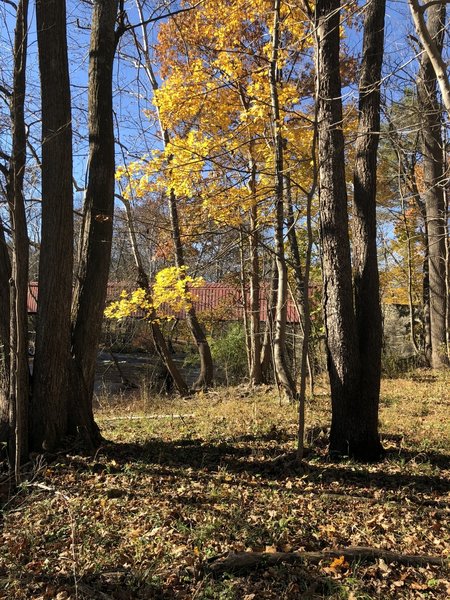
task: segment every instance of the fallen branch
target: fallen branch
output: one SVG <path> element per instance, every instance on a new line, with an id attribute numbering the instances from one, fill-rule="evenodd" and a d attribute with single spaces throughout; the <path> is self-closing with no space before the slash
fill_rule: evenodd
<path id="1" fill-rule="evenodd" d="M 158 419 L 177 419 L 192 418 L 196 416 L 195 414 L 148 414 L 150 415 L 137 416 L 133 415 L 129 416 L 113 417 L 100 418 L 101 421 L 107 421 L 130 420 Z"/>
<path id="2" fill-rule="evenodd" d="M 261 566 L 267 567 L 277 565 L 281 563 L 307 563 L 317 564 L 324 560 L 345 556 L 345 561 L 352 562 L 357 561 L 361 562 L 372 561 L 382 559 L 387 563 L 395 562 L 407 566 L 419 566 L 434 565 L 449 568 L 449 560 L 440 557 L 423 555 L 409 555 L 378 548 L 362 547 L 350 547 L 320 552 L 279 552 L 269 553 L 247 552 L 232 554 L 214 560 L 207 565 L 207 570 L 214 575 L 220 575 L 224 573 L 243 572 L 250 571 Z"/>

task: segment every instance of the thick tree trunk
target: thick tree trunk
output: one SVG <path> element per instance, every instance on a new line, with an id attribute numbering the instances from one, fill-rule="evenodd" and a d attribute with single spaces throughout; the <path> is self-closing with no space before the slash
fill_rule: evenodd
<path id="1" fill-rule="evenodd" d="M 358 424 L 358 429 L 353 434 L 353 452 L 359 456 L 377 458 L 382 452 L 378 431 L 378 416 L 381 370 L 382 328 L 382 317 L 379 290 L 379 277 L 377 255 L 376 217 L 377 155 L 380 127 L 380 89 L 384 42 L 385 0 L 367 3 L 365 11 L 363 50 L 359 86 L 359 119 L 355 155 L 354 178 L 353 239 L 355 307 L 360 367 L 359 409 L 363 417 Z"/>
<path id="2" fill-rule="evenodd" d="M 278 386 L 284 391 L 287 397 L 291 399 L 296 396 L 295 384 L 287 364 L 286 355 L 287 286 L 287 267 L 284 252 L 284 181 L 283 142 L 281 128 L 281 119 L 277 87 L 278 77 L 278 55 L 280 39 L 280 0 L 274 0 L 274 16 L 269 78 L 271 97 L 272 125 L 273 130 L 275 167 L 274 175 L 275 181 L 275 225 L 274 229 L 275 241 L 275 258 L 278 275 L 278 291 L 274 327 L 273 350 L 274 367 Z"/>
<path id="3" fill-rule="evenodd" d="M 430 320 L 431 366 L 435 368 L 441 368 L 449 365 L 449 358 L 447 354 L 446 331 L 446 305 L 447 301 L 446 278 L 446 212 L 443 188 L 444 182 L 443 145 L 441 132 L 442 111 L 437 93 L 437 81 L 433 66 L 427 53 L 422 54 L 417 85 L 419 108 L 422 119 L 422 147 L 425 190 L 424 194 L 427 230 L 428 234 L 428 265 Z M 439 52 L 442 53 L 445 24 L 446 5 L 442 3 L 431 6 L 428 10 L 427 28 Z"/>
<path id="4" fill-rule="evenodd" d="M 42 106 L 42 223 L 39 271 L 39 294 L 35 360 L 34 362 L 31 442 L 34 449 L 52 448 L 67 432 L 67 400 L 69 389 L 70 341 L 70 311 L 72 292 L 73 248 L 72 145 L 71 104 L 67 55 L 66 24 L 66 9 L 64 0 L 36 0 L 36 12 Z"/>
<path id="5" fill-rule="evenodd" d="M 360 111 L 354 180 L 355 194 L 355 222 L 354 226 L 356 317 L 353 307 L 352 273 L 348 225 L 344 143 L 342 123 L 341 83 L 339 69 L 339 0 L 319 0 L 316 5 L 319 141 L 321 227 L 324 309 L 332 403 L 332 421 L 330 437 L 330 454 L 349 455 L 357 459 L 372 460 L 381 457 L 382 449 L 378 434 L 378 408 L 381 344 L 381 320 L 376 249 L 376 224 L 375 207 L 376 157 L 379 127 L 379 88 L 383 43 L 384 2 L 372 3 L 367 7 L 360 81 Z"/>
<path id="6" fill-rule="evenodd" d="M 28 22 L 28 0 L 21 0 L 18 5 L 14 47 L 14 74 L 13 91 L 11 103 L 12 139 L 13 147 L 8 186 L 8 197 L 12 231 L 13 252 L 12 271 L 10 283 L 11 296 L 10 301 L 10 367 L 11 371 L 10 382 L 10 463 L 15 465 L 17 482 L 21 462 L 28 454 L 29 369 L 28 362 L 28 320 L 27 305 L 28 283 L 28 237 L 23 190 L 23 185 L 26 160 L 26 134 L 24 110 L 25 102 Z"/>
<path id="7" fill-rule="evenodd" d="M 75 292 L 72 313 L 72 350 L 74 365 L 73 377 L 74 385 L 69 427 L 72 432 L 78 431 L 89 446 L 94 447 L 101 441 L 99 430 L 93 418 L 92 403 L 96 362 L 104 312 L 110 263 L 113 226 L 115 157 L 112 97 L 112 85 L 113 65 L 116 46 L 115 24 L 118 10 L 118 0 L 94 0 L 90 46 L 88 116 L 89 138 L 89 159 L 88 182 L 83 210 L 83 222 L 80 241 L 79 266 L 75 284 Z"/>
<path id="8" fill-rule="evenodd" d="M 330 442 L 330 454 L 352 454 L 361 450 L 358 432 L 362 418 L 359 402 L 359 361 L 356 324 L 354 316 L 351 260 L 348 227 L 347 199 L 345 173 L 344 142 L 342 127 L 342 112 L 339 52 L 339 27 L 340 21 L 339 0 L 317 0 L 315 22 L 317 33 L 318 137 L 318 151 L 320 184 L 319 189 L 320 202 L 323 286 L 323 300 L 332 406 L 332 420 Z"/>

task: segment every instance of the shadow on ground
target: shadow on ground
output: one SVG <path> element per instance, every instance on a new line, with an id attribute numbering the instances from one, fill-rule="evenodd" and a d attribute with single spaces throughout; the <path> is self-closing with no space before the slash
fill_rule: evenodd
<path id="1" fill-rule="evenodd" d="M 253 437 L 245 440 L 249 445 L 242 445 L 243 438 L 232 442 L 207 442 L 201 439 L 167 441 L 150 440 L 142 444 L 124 443 L 107 444 L 100 450 L 98 455 L 113 459 L 120 465 L 132 461 L 137 462 L 148 471 L 157 470 L 159 477 L 165 472 L 169 475 L 181 469 L 188 469 L 216 472 L 220 469 L 230 473 L 258 476 L 261 483 L 267 482 L 283 481 L 288 477 L 302 476 L 304 480 L 314 482 L 320 479 L 321 484 L 330 484 L 337 481 L 355 488 L 390 491 L 396 491 L 402 488 L 407 488 L 409 492 L 432 493 L 445 493 L 450 491 L 448 479 L 435 474 L 436 468 L 444 469 L 449 467 L 450 456 L 436 452 L 418 454 L 403 450 L 394 450 L 387 453 L 386 458 L 375 466 L 354 463 L 350 461 L 334 462 L 328 461 L 324 456 L 311 452 L 306 461 L 299 463 L 296 459 L 295 452 L 284 453 L 281 446 L 272 444 L 268 447 L 252 445 L 252 442 L 262 442 L 274 438 Z M 425 465 L 431 473 L 412 473 L 409 466 L 416 469 Z M 397 467 L 394 472 L 392 466 Z"/>
<path id="2" fill-rule="evenodd" d="M 88 599 L 129 600 L 173 600 L 183 598 L 188 599 L 183 590 L 187 579 L 192 579 L 191 588 L 196 598 L 241 598 L 240 587 L 245 597 L 253 590 L 257 592 L 261 589 L 261 569 L 256 569 L 252 574 L 240 578 L 238 573 L 232 585 L 230 579 L 213 579 L 207 575 L 200 564 L 197 569 L 173 577 L 171 581 L 160 581 L 156 576 L 152 581 L 148 573 L 137 573 L 130 569 L 122 569 L 114 572 L 88 573 L 77 579 L 76 586 L 72 577 L 63 576 L 48 578 L 35 578 L 35 586 L 43 592 L 45 597 L 64 593 L 75 596 L 80 600 Z M 333 596 L 343 588 L 337 581 L 299 565 L 281 565 L 270 569 L 271 580 L 266 585 L 274 586 L 284 598 L 293 600 L 299 597 L 306 597 L 311 600 Z M 234 595 L 230 596 L 226 593 L 231 591 L 232 586 Z"/>

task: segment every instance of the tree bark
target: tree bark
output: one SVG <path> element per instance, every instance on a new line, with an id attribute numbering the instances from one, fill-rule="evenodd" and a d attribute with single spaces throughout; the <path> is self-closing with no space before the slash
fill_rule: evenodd
<path id="1" fill-rule="evenodd" d="M 93 418 L 92 403 L 96 362 L 105 305 L 111 253 L 114 205 L 115 144 L 114 136 L 112 96 L 113 64 L 117 41 L 115 27 L 118 8 L 118 0 L 94 0 L 91 34 L 89 69 L 88 125 L 89 131 L 89 155 L 88 182 L 83 209 L 83 221 L 80 239 L 79 264 L 75 285 L 72 319 L 73 391 L 69 425 L 69 431 L 80 433 L 89 447 L 96 447 L 101 441 L 100 431 Z"/>
<path id="2" fill-rule="evenodd" d="M 317 0 L 315 22 L 317 33 L 318 145 L 319 170 L 320 226 L 322 250 L 323 301 L 326 336 L 328 369 L 331 389 L 332 417 L 330 440 L 330 454 L 347 455 L 359 450 L 358 429 L 360 425 L 359 394 L 359 361 L 356 324 L 354 315 L 351 260 L 348 227 L 347 198 L 345 172 L 344 140 L 342 126 L 341 82 L 339 68 L 339 45 L 340 5 L 339 0 Z"/>
<path id="3" fill-rule="evenodd" d="M 34 363 L 31 442 L 34 449 L 51 448 L 67 433 L 67 400 L 69 389 L 70 329 L 70 311 L 72 292 L 73 248 L 72 143 L 71 106 L 66 35 L 66 9 L 64 0 L 36 0 L 36 12 L 42 109 L 42 222 L 39 270 L 39 295 L 36 340 L 36 351 Z"/>
<path id="4" fill-rule="evenodd" d="M 379 290 L 379 276 L 377 256 L 376 203 L 377 177 L 377 156 L 380 127 L 380 90 L 384 43 L 385 0 L 367 3 L 365 11 L 363 49 L 359 85 L 359 120 L 355 150 L 353 224 L 353 245 L 355 308 L 360 366 L 359 393 L 359 411 L 362 417 L 352 435 L 353 452 L 358 455 L 376 458 L 381 455 L 382 449 L 378 432 L 378 416 L 381 370 L 382 330 L 382 317 Z"/>
<path id="5" fill-rule="evenodd" d="M 428 236 L 428 284 L 430 315 L 431 367 L 440 368 L 450 365 L 447 353 L 446 332 L 446 305 L 447 301 L 446 278 L 446 213 L 443 187 L 444 183 L 443 144 L 441 132 L 442 122 L 442 110 L 438 99 L 436 74 L 429 56 L 426 52 L 422 54 L 417 86 L 419 109 L 422 120 L 422 145 L 424 180 L 425 189 L 424 193 L 426 220 Z M 428 10 L 427 28 L 437 51 L 442 54 L 445 26 L 446 5 L 442 3 L 431 6 Z"/>

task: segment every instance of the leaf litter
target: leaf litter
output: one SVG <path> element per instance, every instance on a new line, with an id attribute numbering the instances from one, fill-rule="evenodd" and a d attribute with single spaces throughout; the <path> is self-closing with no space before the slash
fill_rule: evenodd
<path id="1" fill-rule="evenodd" d="M 445 375 L 439 375 L 432 383 L 420 384 L 414 377 L 383 382 L 383 393 L 389 400 L 379 414 L 387 455 L 383 463 L 367 465 L 350 461 L 330 462 L 326 455 L 326 439 L 329 422 L 329 400 L 324 393 L 308 403 L 309 452 L 302 465 L 295 462 L 295 406 L 282 406 L 275 391 L 266 387 L 242 396 L 241 391 L 231 388 L 202 394 L 187 400 L 156 398 L 144 406 L 138 397 L 96 413 L 106 441 L 94 457 L 70 453 L 35 458 L 29 483 L 6 499 L 1 514 L 0 599 L 117 599 L 273 600 L 305 598 L 418 598 L 443 599 L 450 596 L 450 575 L 443 566 L 404 566 L 382 559 L 349 562 L 343 555 L 316 563 L 284 564 L 213 578 L 207 568 L 214 559 L 233 553 L 317 552 L 356 546 L 380 548 L 401 553 L 450 558 L 449 514 L 450 447 L 448 425 L 448 399 L 442 397 Z M 193 414 L 186 419 L 145 419 L 146 414 Z"/>

